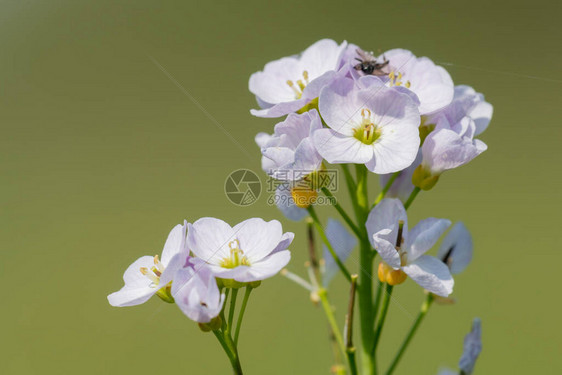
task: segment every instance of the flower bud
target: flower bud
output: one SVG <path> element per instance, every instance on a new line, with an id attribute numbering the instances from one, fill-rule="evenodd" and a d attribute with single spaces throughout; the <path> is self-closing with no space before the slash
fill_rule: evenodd
<path id="1" fill-rule="evenodd" d="M 407 276 L 401 269 L 396 270 L 385 263 L 380 261 L 378 269 L 378 275 L 379 279 L 382 283 L 386 283 L 390 285 L 397 285 L 402 283 L 406 280 Z"/>
<path id="2" fill-rule="evenodd" d="M 291 195 L 296 206 L 300 208 L 306 209 L 311 205 L 315 203 L 315 202 L 319 193 L 306 184 L 299 184 L 291 189 Z"/>
<path id="3" fill-rule="evenodd" d="M 435 185 L 439 179 L 439 175 L 433 175 L 429 170 L 425 168 L 423 164 L 420 164 L 415 170 L 412 177 L 412 181 L 413 185 L 421 189 L 426 191 L 432 189 Z"/>
<path id="4" fill-rule="evenodd" d="M 204 332 L 208 332 L 217 330 L 221 328 L 222 324 L 222 319 L 218 316 L 214 318 L 209 322 L 207 323 L 198 323 L 200 329 Z"/>

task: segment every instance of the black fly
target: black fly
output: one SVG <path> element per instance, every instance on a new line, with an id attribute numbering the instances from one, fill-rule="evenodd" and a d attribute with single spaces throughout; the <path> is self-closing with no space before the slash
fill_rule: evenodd
<path id="1" fill-rule="evenodd" d="M 384 61 L 380 62 L 377 62 L 377 59 L 370 53 L 364 51 L 358 48 L 356 51 L 359 58 L 354 59 L 360 62 L 354 66 L 354 69 L 362 71 L 364 74 L 368 75 L 383 76 L 389 73 L 383 70 L 389 63 L 387 59 L 383 57 Z"/>

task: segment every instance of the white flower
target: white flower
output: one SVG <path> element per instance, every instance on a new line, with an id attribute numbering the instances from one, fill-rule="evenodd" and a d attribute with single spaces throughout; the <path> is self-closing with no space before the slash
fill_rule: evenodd
<path id="1" fill-rule="evenodd" d="M 213 218 L 203 218 L 196 221 L 193 225 L 189 224 L 188 246 L 195 255 L 207 263 L 215 276 L 224 279 L 232 279 L 241 283 L 263 280 L 274 275 L 287 265 L 290 259 L 290 253 L 287 249 L 294 237 L 292 232 L 283 233 L 281 225 L 277 220 L 267 222 L 259 218 L 253 218 L 242 222 L 233 227 L 221 220 Z"/>
<path id="2" fill-rule="evenodd" d="M 262 167 L 266 173 L 276 179 L 286 181 L 296 181 L 301 179 L 307 175 L 316 171 L 321 167 L 322 162 L 322 158 L 318 153 L 312 143 L 311 136 L 314 131 L 322 128 L 322 123 L 317 111 L 313 110 L 300 114 L 289 114 L 286 119 L 275 126 L 273 135 L 269 135 L 265 133 L 259 133 L 256 137 L 256 143 L 261 147 L 262 155 Z"/>
<path id="3" fill-rule="evenodd" d="M 347 229 L 337 220 L 329 218 L 325 229 L 326 236 L 331 245 L 341 262 L 345 262 L 347 260 L 353 249 L 357 244 L 357 239 L 347 231 Z M 325 261 L 325 268 L 322 282 L 324 287 L 327 287 L 330 282 L 338 272 L 339 268 L 327 247 L 323 244 L 323 257 Z"/>
<path id="4" fill-rule="evenodd" d="M 430 116 L 426 119 L 425 123 L 430 124 L 436 124 L 439 116 L 445 116 L 452 125 L 459 122 L 466 116 L 472 119 L 475 124 L 474 136 L 481 134 L 488 126 L 491 120 L 493 113 L 493 106 L 484 100 L 484 95 L 475 91 L 472 87 L 464 85 L 459 85 L 454 87 L 454 97 L 452 102 L 444 109 Z"/>
<path id="5" fill-rule="evenodd" d="M 421 148 L 422 154 L 422 163 L 415 171 L 413 177 L 413 184 L 421 189 L 428 190 L 434 186 L 441 174 L 445 171 L 459 167 L 469 162 L 487 149 L 486 144 L 478 139 L 473 139 L 475 132 L 475 124 L 473 120 L 467 116 L 461 119 L 458 123 L 450 124 L 446 118 L 442 116 L 439 120 L 435 129 L 426 138 Z"/>
<path id="6" fill-rule="evenodd" d="M 331 82 L 337 76 L 336 71 L 340 65 L 342 53 L 346 46 L 346 41 L 339 45 L 334 40 L 324 39 L 318 41 L 309 47 L 299 56 L 285 57 L 266 64 L 263 71 L 252 74 L 249 81 L 249 89 L 255 96 L 262 110 L 251 110 L 252 114 L 259 117 L 279 117 L 297 111 L 317 97 L 322 87 Z"/>
<path id="7" fill-rule="evenodd" d="M 437 295 L 445 297 L 452 293 L 454 282 L 447 266 L 437 258 L 424 254 L 431 248 L 450 225 L 450 220 L 429 218 L 420 222 L 408 233 L 408 228 L 406 212 L 400 200 L 387 198 L 378 203 L 369 214 L 366 226 L 372 244 L 386 264 L 382 263 L 379 267 L 379 278 L 385 277 L 389 280 L 381 280 L 393 285 L 403 282 L 406 275 L 408 276 L 425 289 Z M 405 275 L 395 274 L 397 270 L 402 271 Z M 398 234 L 402 226 L 402 234 Z M 401 240 L 398 244 L 397 241 L 401 236 Z"/>
<path id="8" fill-rule="evenodd" d="M 157 256 L 144 256 L 138 259 L 128 267 L 123 276 L 125 284 L 122 289 L 109 295 L 108 300 L 111 305 L 119 307 L 130 306 L 141 304 L 145 302 L 156 294 L 164 300 L 168 302 L 173 302 L 170 293 L 172 280 L 177 270 L 184 266 L 189 253 L 186 244 L 186 235 L 187 221 L 182 225 L 178 225 L 173 228 L 168 237 L 164 246 L 161 259 Z"/>
<path id="9" fill-rule="evenodd" d="M 350 163 L 365 164 L 370 171 L 380 174 L 396 172 L 409 166 L 415 159 L 419 146 L 419 130 L 420 116 L 415 101 L 408 95 L 396 89 L 387 87 L 379 80 L 373 80 L 367 88 L 356 87 L 352 79 L 343 78 L 324 88 L 320 94 L 319 103 L 320 114 L 330 128 L 317 130 L 313 135 L 313 141 L 320 155 L 331 163 Z"/>
<path id="10" fill-rule="evenodd" d="M 473 242 L 469 231 L 462 222 L 457 222 L 445 237 L 440 246 L 437 256 L 440 259 L 449 267 L 451 274 L 458 274 L 464 270 L 472 260 L 473 248 Z"/>
<path id="11" fill-rule="evenodd" d="M 195 263 L 178 270 L 175 276 L 171 291 L 177 305 L 184 314 L 189 318 L 200 323 L 208 323 L 220 314 L 225 300 L 225 295 L 220 293 L 215 277 L 210 269 L 207 265 L 200 263 Z"/>
<path id="12" fill-rule="evenodd" d="M 428 57 L 416 57 L 412 52 L 402 49 L 394 49 L 385 52 L 376 59 L 381 62 L 386 58 L 389 62 L 387 69 L 391 72 L 388 77 L 381 77 L 389 86 L 404 86 L 416 94 L 420 101 L 419 112 L 423 115 L 433 113 L 445 107 L 451 103 L 454 95 L 454 84 L 449 74 L 443 67 L 435 65 Z"/>

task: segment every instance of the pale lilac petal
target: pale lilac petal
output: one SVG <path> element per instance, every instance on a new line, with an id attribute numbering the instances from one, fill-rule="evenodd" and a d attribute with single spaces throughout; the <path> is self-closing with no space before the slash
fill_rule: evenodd
<path id="1" fill-rule="evenodd" d="M 258 147 L 262 148 L 266 147 L 266 146 L 271 139 L 272 137 L 273 136 L 263 132 L 259 132 L 255 137 L 255 141 L 258 146 Z"/>
<path id="2" fill-rule="evenodd" d="M 233 279 L 239 282 L 250 282 L 267 279 L 273 276 L 286 266 L 290 260 L 291 256 L 290 251 L 285 250 L 274 253 L 249 266 L 239 266 L 232 269 L 225 269 L 211 266 L 213 271 L 217 277 L 228 279 Z"/>
<path id="3" fill-rule="evenodd" d="M 149 286 L 138 288 L 125 286 L 120 290 L 111 294 L 107 297 L 110 304 L 115 307 L 122 307 L 133 306 L 141 304 L 146 302 L 157 292 L 158 288 L 147 287 Z"/>
<path id="4" fill-rule="evenodd" d="M 319 98 L 319 108 L 320 114 L 328 126 L 336 132 L 348 136 L 353 136 L 353 131 L 355 124 L 361 121 L 361 116 L 360 111 L 361 107 L 361 103 L 358 104 L 356 96 L 353 91 L 354 83 L 352 79 L 346 78 L 342 78 L 335 81 L 329 86 L 325 87 L 321 92 Z"/>
<path id="5" fill-rule="evenodd" d="M 330 129 L 320 129 L 313 133 L 313 142 L 319 154 L 330 163 L 334 164 L 343 163 L 349 163 L 364 164 L 370 161 L 373 157 L 373 146 L 364 144 L 356 138 L 342 135 Z"/>
<path id="6" fill-rule="evenodd" d="M 304 99 L 294 100 L 294 101 L 278 103 L 269 108 L 257 110 L 252 108 L 249 112 L 253 115 L 257 117 L 268 118 L 275 118 L 283 116 L 297 111 L 303 107 L 307 104 L 308 100 Z"/>
<path id="7" fill-rule="evenodd" d="M 479 318 L 474 318 L 471 331 L 466 335 L 464 339 L 463 353 L 461 358 L 459 362 L 459 367 L 464 374 L 469 375 L 473 373 L 475 363 L 482 349 L 481 334 L 481 322 Z"/>
<path id="8" fill-rule="evenodd" d="M 339 45 L 334 41 L 329 39 L 322 39 L 309 46 L 302 54 L 300 60 L 303 67 L 306 67 L 309 74 L 310 80 L 315 79 L 328 71 L 335 71 L 339 65 L 344 51 L 347 45 L 345 41 Z"/>
<path id="9" fill-rule="evenodd" d="M 457 222 L 452 228 L 446 236 L 443 241 L 438 252 L 437 257 L 446 263 L 450 270 L 451 274 L 458 274 L 464 270 L 472 260 L 473 248 L 473 242 L 469 231 L 462 222 Z"/>
<path id="10" fill-rule="evenodd" d="M 192 224 L 188 224 L 188 233 L 187 242 L 190 249 L 196 256 L 209 263 L 219 264 L 223 258 L 230 256 L 230 249 L 229 244 L 237 238 L 231 226 L 221 220 L 209 217 L 200 219 Z"/>
<path id="11" fill-rule="evenodd" d="M 446 297 L 452 293 L 454 284 L 454 281 L 447 266 L 437 258 L 426 255 L 422 255 L 413 262 L 403 267 L 402 270 L 413 280 L 425 289 L 439 296 Z"/>
<path id="12" fill-rule="evenodd" d="M 276 248 L 280 241 L 283 234 L 281 223 L 276 220 L 267 222 L 260 218 L 251 218 L 236 225 L 233 229 L 235 235 L 239 242 L 239 247 L 243 252 L 247 259 L 252 263 L 257 262 L 267 256 Z"/>
<path id="13" fill-rule="evenodd" d="M 422 115 L 429 114 L 446 107 L 452 101 L 454 94 L 454 87 L 452 79 L 445 69 L 434 64 L 431 60 L 426 57 L 422 57 L 418 58 L 409 51 L 399 49 L 395 49 L 386 52 L 378 58 L 383 58 L 383 56 L 389 60 L 390 70 L 396 73 L 402 73 L 402 84 L 410 83 L 409 89 L 416 94 L 420 101 L 419 110 Z"/>
<path id="14" fill-rule="evenodd" d="M 402 202 L 406 202 L 410 195 L 414 189 L 414 186 L 412 182 L 412 177 L 415 170 L 421 163 L 422 159 L 421 150 L 419 150 L 415 160 L 409 167 L 401 171 L 397 178 L 395 179 L 390 188 L 387 192 L 385 196 L 388 198 L 399 198 Z M 385 174 L 380 176 L 379 182 L 380 182 L 381 189 L 384 188 L 393 174 Z"/>
<path id="15" fill-rule="evenodd" d="M 186 241 L 186 237 L 187 223 L 185 220 L 183 225 L 178 224 L 173 228 L 168 237 L 166 241 L 162 252 L 161 261 L 164 266 L 167 266 L 170 260 L 173 256 L 182 252 L 187 252 Z"/>
<path id="16" fill-rule="evenodd" d="M 131 264 L 126 270 L 123 276 L 123 279 L 125 284 L 120 290 L 109 295 L 108 298 L 109 303 L 113 306 L 120 307 L 137 305 L 146 302 L 150 297 L 156 293 L 158 289 L 152 285 L 152 282 L 140 272 L 141 267 L 150 269 L 154 264 L 154 258 L 150 256 L 143 256 Z"/>
<path id="17" fill-rule="evenodd" d="M 426 138 L 422 147 L 423 164 L 429 167 L 434 174 L 439 174 L 446 170 L 452 169 L 458 167 L 467 163 L 473 159 L 486 149 L 485 143 L 476 140 L 474 141 L 467 137 L 461 137 L 455 131 L 443 128 L 432 132 Z"/>
<path id="18" fill-rule="evenodd" d="M 283 234 L 279 243 L 276 247 L 271 253 L 271 254 L 285 250 L 288 248 L 294 239 L 295 234 L 291 232 L 287 232 Z"/>
<path id="19" fill-rule="evenodd" d="M 389 229 L 383 229 L 378 232 L 372 235 L 370 239 L 373 247 L 385 262 L 390 266 L 395 269 L 399 269 L 401 265 L 401 260 L 400 255 L 396 249 L 395 244 L 396 244 L 396 240 L 393 242 L 389 242 L 387 238 L 394 236 L 395 238 L 397 234 Z"/>
<path id="20" fill-rule="evenodd" d="M 270 62 L 266 64 L 263 71 L 252 74 L 249 81 L 249 91 L 266 103 L 275 104 L 286 102 L 290 102 L 295 100 L 295 93 L 287 83 L 287 80 L 291 79 L 295 80 L 302 75 L 302 70 L 298 59 L 291 57 L 286 57 L 275 61 Z"/>
<path id="21" fill-rule="evenodd" d="M 396 244 L 399 225 L 399 221 L 404 221 L 403 234 L 403 238 L 407 238 L 408 234 L 408 225 L 406 212 L 402 203 L 397 199 L 385 198 L 374 207 L 369 214 L 365 225 L 370 239 L 376 234 L 378 234 L 378 237 L 384 239 L 394 245 Z M 387 233 L 378 233 L 386 229 L 390 231 Z"/>
<path id="22" fill-rule="evenodd" d="M 450 226 L 451 222 L 445 219 L 428 218 L 420 222 L 413 228 L 409 232 L 405 247 L 408 255 L 408 262 L 412 262 L 432 248 L 446 230 Z"/>
<path id="23" fill-rule="evenodd" d="M 202 267 L 195 271 L 190 268 L 184 268 L 176 273 L 175 280 L 172 286 L 172 294 L 175 300 L 176 304 L 185 315 L 196 322 L 203 323 L 207 323 L 220 314 L 225 298 L 224 294 L 221 295 L 214 276 L 209 267 Z"/>
<path id="24" fill-rule="evenodd" d="M 341 261 L 345 262 L 353 249 L 357 244 L 357 239 L 349 233 L 349 231 L 338 221 L 329 217 L 325 230 L 326 236 L 333 249 Z M 339 268 L 325 244 L 323 247 L 323 257 L 325 261 L 325 270 L 322 281 L 324 286 L 327 286 L 339 270 Z"/>

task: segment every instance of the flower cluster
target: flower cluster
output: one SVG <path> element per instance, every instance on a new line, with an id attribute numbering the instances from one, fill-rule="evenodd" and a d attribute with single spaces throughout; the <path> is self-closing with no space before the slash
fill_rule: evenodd
<path id="1" fill-rule="evenodd" d="M 339 270 L 352 284 L 352 296 L 358 282 L 363 344 L 371 355 L 376 349 L 393 287 L 411 279 L 425 290 L 427 297 L 420 314 L 422 318 L 432 303 L 452 304 L 453 275 L 463 271 L 472 259 L 472 238 L 465 225 L 458 221 L 449 231 L 452 222 L 446 219 L 428 218 L 409 229 L 406 211 L 420 192 L 432 190 L 444 172 L 465 165 L 488 148 L 479 138 L 489 125 L 494 110 L 482 94 L 465 85 L 456 85 L 447 71 L 427 57 L 418 57 L 408 50 L 393 49 L 376 56 L 353 44 L 324 39 L 315 43 L 300 54 L 271 62 L 249 78 L 249 90 L 256 98 L 259 108 L 250 111 L 256 117 L 281 118 L 271 133 L 261 132 L 254 138 L 262 154 L 262 170 L 280 183 L 275 195 L 286 199 L 276 200 L 278 207 L 287 218 L 298 221 L 310 215 L 307 223 L 313 223 L 324 243 L 324 254 L 318 266 L 312 248 L 308 281 L 287 270 L 282 273 L 310 291 L 313 301 L 325 301 L 328 285 Z M 315 178 L 325 172 L 330 164 L 341 164 L 357 220 L 352 219 L 338 203 L 333 204 L 351 231 L 331 218 L 324 228 L 314 209 L 319 191 L 332 198 L 333 194 Z M 358 241 L 360 245 L 358 277 L 349 272 L 344 264 Z M 367 179 L 374 174 L 380 176 L 381 193 L 373 202 L 368 198 Z M 379 285 L 375 297 L 371 293 L 371 271 L 375 256 L 380 256 L 377 272 Z M 364 373 L 376 373 L 376 364 L 367 356 L 364 360 Z M 404 345 L 386 373 L 391 374 L 403 354 Z M 373 335 L 368 326 L 377 314 L 381 314 Z M 435 257 L 427 254 L 443 237 Z M 351 357 L 348 364 L 352 374 L 357 371 Z M 355 165 L 355 177 L 350 170 L 350 165 Z M 326 308 L 329 321 L 333 312 Z M 348 353 L 350 348 L 342 348 L 342 354 Z M 309 244 L 314 242 L 309 229 Z M 382 289 L 387 292 L 381 303 Z"/>
<path id="2" fill-rule="evenodd" d="M 248 219 L 232 227 L 223 221 L 215 218 L 202 218 L 191 224 L 186 222 L 173 228 L 166 241 L 161 256 L 144 256 L 138 259 L 129 266 L 123 276 L 125 284 L 122 289 L 108 296 L 109 304 L 120 307 L 138 305 L 156 295 L 166 302 L 175 303 L 186 316 L 199 323 L 208 324 L 217 318 L 221 312 L 225 299 L 224 288 L 238 288 L 249 285 L 255 288 L 261 281 L 278 273 L 290 261 L 290 253 L 287 249 L 293 240 L 293 233 L 283 233 L 281 224 L 275 220 L 268 222 L 258 218 Z"/>
<path id="3" fill-rule="evenodd" d="M 274 134 L 259 133 L 255 139 L 262 152 L 262 167 L 273 179 L 283 175 L 286 184 L 298 190 L 292 197 L 304 194 L 313 195 L 318 186 L 306 185 L 306 170 L 310 175 L 321 171 L 325 162 L 333 164 L 364 164 L 369 171 L 381 175 L 381 183 L 386 184 L 393 174 L 400 172 L 388 195 L 405 200 L 415 188 L 429 190 L 435 185 L 443 172 L 464 165 L 486 150 L 487 146 L 476 138 L 488 127 L 493 110 L 480 93 L 465 85 L 455 86 L 448 72 L 425 57 L 417 57 L 410 51 L 394 49 L 377 56 L 363 51 L 358 46 L 344 42 L 339 44 L 331 40 L 320 40 L 309 47 L 300 55 L 283 58 L 266 64 L 264 70 L 253 74 L 249 82 L 249 90 L 254 94 L 261 109 L 250 111 L 253 115 L 261 117 L 287 117 L 275 126 Z M 300 204 L 295 208 L 286 205 L 280 209 L 291 219 L 300 220 L 305 214 L 297 208 L 306 208 L 307 204 Z M 304 202 L 314 203 L 312 199 Z"/>
<path id="4" fill-rule="evenodd" d="M 249 90 L 255 95 L 259 108 L 250 111 L 254 116 L 281 119 L 270 132 L 261 132 L 254 138 L 261 151 L 261 167 L 276 184 L 275 203 L 288 219 L 298 221 L 306 218 L 309 258 L 306 264 L 308 280 L 285 268 L 291 257 L 288 247 L 293 242 L 294 233 L 284 233 L 279 222 L 252 218 L 232 227 L 220 219 L 206 218 L 174 227 L 168 237 L 161 256 L 145 256 L 138 259 L 125 271 L 123 288 L 107 297 L 112 306 L 130 306 L 144 303 L 154 295 L 169 303 L 175 303 L 188 318 L 197 322 L 202 330 L 213 332 L 229 359 L 235 374 L 242 375 L 237 343 L 240 327 L 250 292 L 264 280 L 280 273 L 306 289 L 315 304 L 322 306 L 330 325 L 330 336 L 341 353 L 335 356 L 334 373 L 358 375 L 359 367 L 355 355 L 361 353 L 361 374 L 378 373 L 377 352 L 394 288 L 410 279 L 421 287 L 425 297 L 419 313 L 386 373 L 392 374 L 432 303 L 452 304 L 453 276 L 465 270 L 472 258 L 473 244 L 470 232 L 460 221 L 451 227 L 451 220 L 429 217 L 409 228 L 407 211 L 420 192 L 433 189 L 443 173 L 468 163 L 488 148 L 478 137 L 488 128 L 494 109 L 470 86 L 455 85 L 448 72 L 426 57 L 418 57 L 408 50 L 393 49 L 376 56 L 355 45 L 325 39 L 315 43 L 300 54 L 271 62 L 249 78 Z M 350 293 L 343 334 L 328 295 L 329 286 L 339 272 L 350 283 Z M 480 322 L 476 319 L 473 330 L 465 340 L 465 350 L 459 365 L 462 374 L 471 374 L 480 349 Z M 351 216 L 334 196 L 330 164 L 341 165 L 353 211 Z M 321 198 L 328 199 L 343 221 L 329 219 L 325 227 L 315 209 Z M 367 181 L 375 175 L 380 175 L 381 192 L 374 200 L 370 196 Z M 356 350 L 352 339 L 354 326 L 361 331 L 361 350 Z M 323 242 L 323 256 L 316 256 L 315 232 Z M 242 306 L 236 309 L 236 299 L 240 287 L 245 290 Z M 353 324 L 356 297 L 360 324 Z M 345 265 L 353 259 L 354 273 Z M 441 241 L 435 256 L 428 254 Z"/>

